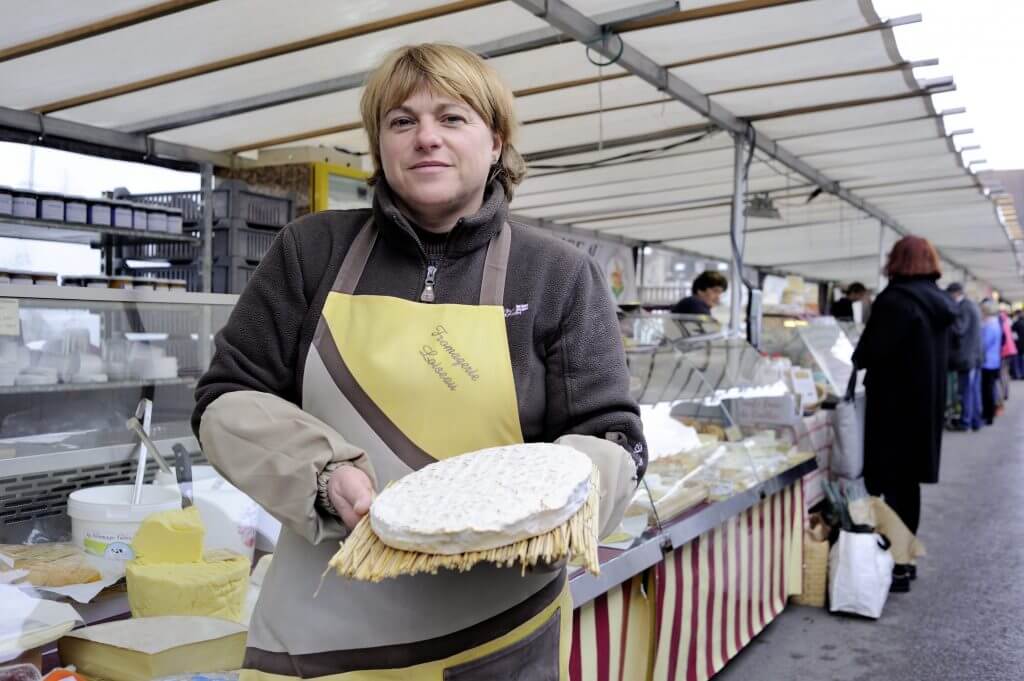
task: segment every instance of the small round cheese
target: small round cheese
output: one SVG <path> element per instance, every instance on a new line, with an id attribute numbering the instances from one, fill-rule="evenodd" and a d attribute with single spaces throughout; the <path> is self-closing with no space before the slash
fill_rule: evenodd
<path id="1" fill-rule="evenodd" d="M 564 524 L 582 507 L 588 495 L 592 464 L 586 455 L 568 446 L 540 443 L 490 448 L 439 461 L 407 475 L 380 493 L 370 509 L 370 525 L 382 542 L 396 549 L 424 553 L 448 555 L 493 549 L 544 534 Z"/>

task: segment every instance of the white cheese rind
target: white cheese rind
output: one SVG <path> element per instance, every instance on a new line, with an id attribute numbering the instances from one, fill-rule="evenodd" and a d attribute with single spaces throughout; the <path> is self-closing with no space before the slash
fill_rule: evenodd
<path id="1" fill-rule="evenodd" d="M 491 448 L 436 462 L 404 477 L 383 491 L 375 500 L 370 511 L 370 521 L 375 534 L 388 546 L 407 551 L 449 555 L 498 548 L 549 532 L 567 522 L 583 505 L 588 495 L 592 464 L 586 455 L 568 446 L 540 443 Z"/>

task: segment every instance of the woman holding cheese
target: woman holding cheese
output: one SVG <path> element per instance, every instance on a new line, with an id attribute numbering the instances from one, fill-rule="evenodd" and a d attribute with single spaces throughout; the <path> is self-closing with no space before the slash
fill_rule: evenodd
<path id="1" fill-rule="evenodd" d="M 427 44 L 399 49 L 369 77 L 360 107 L 375 169 L 373 209 L 309 215 L 282 229 L 217 339 L 216 356 L 198 388 L 193 425 L 209 459 L 225 476 L 279 518 L 284 527 L 251 624 L 244 678 L 319 677 L 349 681 L 404 679 L 567 679 L 572 607 L 564 569 L 527 572 L 482 563 L 468 573 L 408 576 L 375 584 L 328 577 L 315 600 L 314 591 L 338 542 L 367 512 L 375 490 L 433 461 L 490 446 L 558 440 L 587 453 L 601 470 L 601 532 L 613 530 L 647 462 L 638 409 L 628 392 L 628 376 L 613 304 L 601 271 L 583 252 L 543 232 L 510 222 L 508 204 L 526 169 L 514 145 L 513 95 L 476 54 L 450 46 Z"/>

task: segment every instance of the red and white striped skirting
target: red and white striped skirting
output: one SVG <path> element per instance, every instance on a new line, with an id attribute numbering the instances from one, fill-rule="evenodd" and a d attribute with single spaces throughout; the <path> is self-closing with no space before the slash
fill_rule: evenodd
<path id="1" fill-rule="evenodd" d="M 570 664 L 570 678 L 574 681 L 645 681 L 649 678 L 654 608 L 649 589 L 645 589 L 645 581 L 651 577 L 649 572 L 634 577 L 574 611 L 573 642 Z"/>
<path id="2" fill-rule="evenodd" d="M 575 611 L 570 676 L 573 681 L 704 681 L 716 673 L 782 611 L 789 596 L 800 592 L 802 567 L 803 485 L 798 481 L 664 557 L 664 561 Z"/>

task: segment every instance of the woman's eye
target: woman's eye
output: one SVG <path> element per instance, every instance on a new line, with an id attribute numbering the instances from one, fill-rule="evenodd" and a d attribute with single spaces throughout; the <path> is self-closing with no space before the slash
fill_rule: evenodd
<path id="1" fill-rule="evenodd" d="M 463 123 L 466 121 L 465 117 L 457 114 L 449 114 L 443 117 L 443 122 L 453 124 Z"/>
<path id="2" fill-rule="evenodd" d="M 412 118 L 402 117 L 398 117 L 391 120 L 388 126 L 392 128 L 397 128 L 406 127 L 413 124 Z"/>

